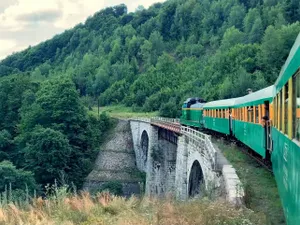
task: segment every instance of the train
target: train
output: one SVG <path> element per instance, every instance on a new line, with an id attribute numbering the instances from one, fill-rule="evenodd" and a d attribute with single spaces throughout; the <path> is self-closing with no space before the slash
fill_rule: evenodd
<path id="1" fill-rule="evenodd" d="M 182 113 L 180 119 L 181 125 L 216 132 L 239 141 L 250 148 L 255 154 L 264 161 L 270 163 L 278 187 L 280 198 L 282 203 L 287 224 L 294 225 L 300 223 L 300 33 L 298 36 L 291 50 L 287 59 L 280 72 L 275 84 L 260 90 L 253 92 L 249 89 L 247 95 L 240 97 L 207 102 L 199 98 L 190 98 L 186 100 L 182 106 Z"/>

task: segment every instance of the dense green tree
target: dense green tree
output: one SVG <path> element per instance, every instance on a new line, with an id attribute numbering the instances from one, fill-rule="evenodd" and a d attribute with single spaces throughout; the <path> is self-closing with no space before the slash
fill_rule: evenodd
<path id="1" fill-rule="evenodd" d="M 67 167 L 65 168 L 66 163 L 55 165 L 54 161 L 48 162 L 55 168 L 59 167 L 59 169 L 66 169 L 67 173 L 76 184 L 80 185 L 84 177 L 89 170 L 91 165 L 90 159 L 94 156 L 93 144 L 91 138 L 92 137 L 91 130 L 86 112 L 80 101 L 78 92 L 76 91 L 74 83 L 69 79 L 61 78 L 48 81 L 43 83 L 40 89 L 36 94 L 36 98 L 30 107 L 26 107 L 21 113 L 22 117 L 21 124 L 21 128 L 22 132 L 20 145 L 25 147 L 25 158 L 31 162 L 35 161 L 32 155 L 39 147 L 46 145 L 49 141 L 53 146 L 53 151 L 55 150 L 55 146 L 62 145 L 62 158 L 67 152 L 70 160 L 67 164 Z M 45 178 L 41 178 L 42 174 L 39 173 L 37 176 L 40 182 L 47 182 L 57 175 L 57 172 L 46 176 Z M 66 143 L 56 143 L 51 140 L 52 136 L 58 138 L 58 135 L 62 141 L 63 137 L 66 137 L 68 145 L 68 151 Z M 48 136 L 49 140 L 46 138 L 39 143 L 35 142 L 40 138 L 40 133 L 44 133 L 46 136 L 46 131 L 50 133 Z M 44 128 L 42 129 L 34 129 L 38 125 Z M 59 161 L 61 160 L 58 156 L 56 159 Z M 30 149 L 27 145 L 33 146 Z M 47 128 L 51 129 L 45 131 L 43 131 Z M 55 132 L 51 132 L 52 128 Z M 31 155 L 27 153 L 31 151 Z M 42 165 L 41 163 L 37 167 Z M 47 149 L 46 147 L 43 151 Z"/>
<path id="2" fill-rule="evenodd" d="M 14 136 L 14 135 L 18 133 L 18 129 L 17 125 L 20 119 L 19 110 L 22 105 L 22 96 L 25 91 L 30 89 L 35 90 L 35 84 L 31 82 L 28 77 L 22 76 L 17 77 L 13 76 L 11 77 L 7 77 L 0 81 L 0 119 L 1 117 L 0 124 L 0 130 L 5 129 Z"/>
<path id="3" fill-rule="evenodd" d="M 25 191 L 27 185 L 27 187 L 31 195 L 33 192 L 33 190 L 37 189 L 36 181 L 35 181 L 33 173 L 29 172 L 30 171 L 25 171 L 22 169 L 17 169 L 11 162 L 7 161 L 3 161 L 1 162 L 0 163 L 0 177 L 1 181 L 0 186 L 0 192 L 4 192 L 5 190 L 9 190 L 9 186 L 11 185 L 12 190 L 16 190 L 17 189 Z"/>
<path id="4" fill-rule="evenodd" d="M 247 14 L 245 18 L 244 19 L 244 29 L 245 33 L 249 34 L 251 32 L 255 22 L 257 18 L 261 18 L 260 17 L 259 9 L 255 8 L 251 9 L 250 9 Z"/>
<path id="5" fill-rule="evenodd" d="M 250 43 L 255 43 L 260 41 L 263 35 L 263 26 L 262 21 L 260 17 L 256 18 L 254 22 L 248 37 L 250 38 L 248 39 Z"/>
<path id="6" fill-rule="evenodd" d="M 231 8 L 231 9 L 228 20 L 229 26 L 234 26 L 239 29 L 242 29 L 243 25 L 243 21 L 246 15 L 246 11 L 244 6 L 242 5 L 236 5 Z"/>
<path id="7" fill-rule="evenodd" d="M 26 168 L 30 169 L 35 175 L 37 181 L 42 184 L 50 184 L 54 183 L 54 180 L 60 178 L 62 174 L 67 174 L 70 170 L 72 166 L 69 161 L 70 161 L 71 152 L 72 150 L 68 140 L 65 135 L 58 131 L 56 131 L 50 128 L 44 128 L 38 126 L 31 132 L 27 140 L 25 151 Z"/>
<path id="8" fill-rule="evenodd" d="M 228 28 L 225 33 L 222 41 L 221 48 L 225 50 L 230 48 L 237 44 L 245 42 L 244 41 L 244 34 L 240 31 L 234 27 L 230 27 L 232 28 Z"/>
<path id="9" fill-rule="evenodd" d="M 10 154 L 13 142 L 12 137 L 12 135 L 6 130 L 1 130 L 0 133 L 0 161 L 7 160 L 10 158 Z"/>
<path id="10" fill-rule="evenodd" d="M 175 100 L 176 99 L 170 99 L 167 103 L 163 103 L 161 106 L 159 110 L 159 115 L 163 117 L 175 118 L 179 116 L 180 116 L 180 110 L 178 109 L 178 105 Z"/>

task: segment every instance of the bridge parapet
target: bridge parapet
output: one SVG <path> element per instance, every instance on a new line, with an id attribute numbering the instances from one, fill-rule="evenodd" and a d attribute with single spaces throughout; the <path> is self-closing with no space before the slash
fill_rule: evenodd
<path id="1" fill-rule="evenodd" d="M 193 145 L 197 148 L 201 155 L 206 161 L 210 163 L 212 169 L 215 170 L 216 168 L 217 152 L 212 143 L 209 135 L 207 135 L 191 128 L 183 126 L 181 126 L 181 134 L 184 134 Z"/>
<path id="2" fill-rule="evenodd" d="M 151 119 L 150 118 L 140 117 L 134 117 L 136 118 L 132 118 L 129 120 L 135 121 L 139 121 L 149 123 L 151 123 Z"/>
<path id="3" fill-rule="evenodd" d="M 130 120 L 140 121 L 153 124 L 164 128 L 186 136 L 191 143 L 196 147 L 207 163 L 208 164 L 210 164 L 211 169 L 216 170 L 217 160 L 217 152 L 214 147 L 211 141 L 210 136 L 191 128 L 183 126 L 180 125 L 180 120 L 178 119 L 171 118 L 157 117 L 147 118 L 137 117 L 139 118 L 134 118 Z M 160 124 L 163 124 L 163 126 L 160 126 Z M 164 126 L 166 125 L 171 125 L 169 126 Z"/>
<path id="4" fill-rule="evenodd" d="M 151 120 L 151 122 L 156 122 L 158 121 L 166 123 L 173 123 L 178 124 L 181 122 L 179 121 L 181 120 L 172 118 L 158 117 L 152 117 Z"/>

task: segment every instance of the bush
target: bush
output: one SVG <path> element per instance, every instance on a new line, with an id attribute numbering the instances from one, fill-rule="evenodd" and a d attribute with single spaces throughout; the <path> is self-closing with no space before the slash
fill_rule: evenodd
<path id="1" fill-rule="evenodd" d="M 161 105 L 159 112 L 159 116 L 172 118 L 176 118 L 180 116 L 180 111 L 178 106 L 175 101 L 172 100 L 167 103 Z"/>
<path id="2" fill-rule="evenodd" d="M 18 169 L 9 161 L 2 161 L 0 164 L 0 181 L 1 179 L 0 188 L 0 192 L 4 192 L 8 190 L 10 185 L 12 190 L 18 190 L 16 189 L 24 190 L 27 188 L 26 187 L 31 191 L 35 190 L 37 188 L 33 173 L 31 172 L 25 171 L 22 169 Z"/>

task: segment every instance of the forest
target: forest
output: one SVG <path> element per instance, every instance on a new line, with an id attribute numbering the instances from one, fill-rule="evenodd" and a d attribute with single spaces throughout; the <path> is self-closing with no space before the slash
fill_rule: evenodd
<path id="1" fill-rule="evenodd" d="M 161 116 L 172 117 L 179 116 L 181 103 L 189 97 L 201 97 L 207 101 L 240 96 L 246 94 L 246 89 L 258 90 L 274 83 L 300 30 L 300 0 L 167 0 L 167 2 L 155 4 L 148 9 L 139 6 L 135 12 L 128 12 L 125 4 L 103 9 L 76 26 L 38 45 L 11 55 L 0 62 L 0 162 L 0 176 L 6 177 L 5 185 L 0 186 L 0 192 L 7 190 L 7 184 L 11 183 L 16 191 L 23 190 L 26 182 L 27 188 L 35 189 L 39 186 L 54 182 L 55 178 L 62 177 L 79 187 L 90 170 L 95 156 L 95 150 L 103 133 L 109 128 L 109 119 L 104 114 L 97 118 L 90 115 L 87 109 L 99 104 L 101 106 L 119 104 L 131 107 L 137 111 L 159 111 Z"/>

